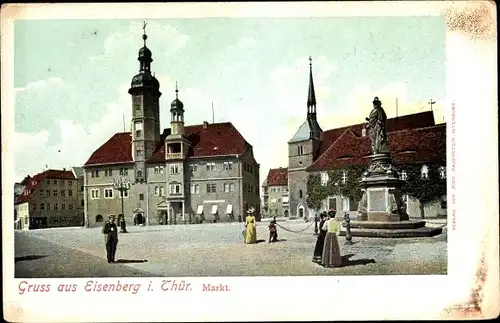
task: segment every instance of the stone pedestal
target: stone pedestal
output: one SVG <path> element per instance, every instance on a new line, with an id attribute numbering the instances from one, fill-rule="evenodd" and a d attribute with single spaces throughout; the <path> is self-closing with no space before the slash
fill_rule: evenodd
<path id="1" fill-rule="evenodd" d="M 360 182 L 360 187 L 363 192 L 363 196 L 358 207 L 358 221 L 387 222 L 403 221 L 408 220 L 408 216 L 402 205 L 402 200 L 401 187 L 402 181 L 398 179 L 398 175 L 392 164 L 390 155 L 386 153 L 371 156 L 371 163 Z"/>

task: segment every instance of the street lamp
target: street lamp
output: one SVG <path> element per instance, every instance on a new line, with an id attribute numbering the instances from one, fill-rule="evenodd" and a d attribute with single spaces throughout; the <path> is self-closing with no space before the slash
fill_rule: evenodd
<path id="1" fill-rule="evenodd" d="M 127 178 L 123 176 L 119 176 L 119 178 L 114 180 L 113 181 L 113 187 L 120 192 L 121 202 L 121 214 L 122 216 L 120 224 L 119 222 L 121 229 L 120 233 L 127 233 L 126 226 L 124 211 L 124 202 L 123 200 L 124 196 L 124 192 L 129 191 L 131 187 L 131 183 Z"/>
<path id="2" fill-rule="evenodd" d="M 318 225 L 318 217 L 316 212 L 314 220 L 314 229 L 315 235 L 318 235 L 318 230 L 319 232 Z"/>

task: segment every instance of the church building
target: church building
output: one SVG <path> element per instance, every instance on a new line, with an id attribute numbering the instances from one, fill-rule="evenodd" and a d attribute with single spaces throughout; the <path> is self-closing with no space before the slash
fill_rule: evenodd
<path id="1" fill-rule="evenodd" d="M 186 224 L 206 222 L 243 221 L 245 212 L 249 207 L 255 207 L 258 220 L 260 212 L 259 183 L 259 165 L 255 160 L 252 147 L 231 122 L 193 125 L 185 125 L 184 114 L 184 104 L 180 101 L 177 86 L 174 100 L 170 105 L 170 128 L 160 131 L 160 83 L 151 72 L 152 53 L 146 46 L 147 34 L 143 34 L 144 45 L 139 51 L 139 73 L 132 78 L 129 94 L 132 98 L 132 109 L 131 132 L 117 133 L 95 151 L 84 165 L 84 181 L 85 219 L 87 227 L 101 225 L 108 215 L 124 214 L 127 225 Z"/>
<path id="2" fill-rule="evenodd" d="M 323 131 L 318 122 L 316 110 L 316 101 L 312 70 L 312 63 L 310 63 L 306 119 L 288 142 L 288 190 L 289 198 L 280 210 L 284 213 L 277 215 L 301 218 L 313 217 L 316 211 L 309 209 L 307 201 L 307 180 L 309 175 L 318 173 L 324 186 L 328 181 L 328 173 L 334 170 L 341 170 L 356 165 L 369 167 L 371 151 L 370 143 L 363 123 Z M 446 123 L 436 124 L 432 110 L 418 113 L 387 119 L 387 128 L 389 148 L 395 166 L 412 164 L 421 166 L 421 177 L 427 178 L 430 166 L 440 170 L 436 173 L 440 180 L 446 181 Z M 442 196 L 439 200 L 424 206 L 419 201 L 407 196 L 403 196 L 409 215 L 421 217 L 434 217 L 446 215 L 446 196 Z M 324 201 L 322 210 L 334 209 L 338 212 L 356 214 L 358 201 L 350 196 L 330 196 Z M 342 180 L 358 182 L 362 178 L 351 178 L 345 170 Z M 412 181 L 403 168 L 399 175 L 401 180 Z M 263 186 L 265 190 L 269 188 L 266 181 Z"/>

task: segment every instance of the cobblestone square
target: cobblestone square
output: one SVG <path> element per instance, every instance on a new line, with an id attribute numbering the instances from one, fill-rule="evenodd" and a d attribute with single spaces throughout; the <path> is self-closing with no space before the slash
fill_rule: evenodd
<path id="1" fill-rule="evenodd" d="M 353 245 L 344 245 L 345 237 L 339 238 L 346 265 L 340 268 L 324 268 L 311 261 L 315 243 L 314 226 L 302 221 L 290 221 L 278 222 L 279 242 L 268 244 L 267 220 L 257 224 L 257 245 L 244 245 L 242 235 L 243 223 L 225 223 L 163 226 L 127 227 L 129 233 L 120 234 L 115 264 L 107 264 L 103 236 L 99 228 L 88 229 L 77 227 L 15 232 L 15 278 L 110 277 L 188 276 L 252 276 L 313 275 L 402 275 L 447 274 L 447 253 L 446 230 L 441 235 L 431 238 L 389 239 L 353 237 Z M 283 227 L 293 231 L 305 230 L 299 233 L 286 231 Z"/>

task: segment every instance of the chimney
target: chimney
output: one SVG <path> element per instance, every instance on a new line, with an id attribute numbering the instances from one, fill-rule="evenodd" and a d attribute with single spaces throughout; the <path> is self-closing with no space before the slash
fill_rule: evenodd
<path id="1" fill-rule="evenodd" d="M 203 123 L 203 128 L 206 129 L 207 129 L 208 125 L 208 123 L 209 122 L 205 121 Z"/>

